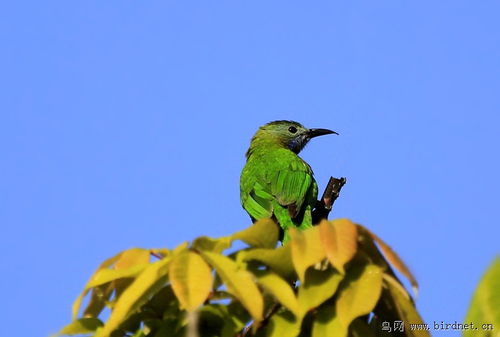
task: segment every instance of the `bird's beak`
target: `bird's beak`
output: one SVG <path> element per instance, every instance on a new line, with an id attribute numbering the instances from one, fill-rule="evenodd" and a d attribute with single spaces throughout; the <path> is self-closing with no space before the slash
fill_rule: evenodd
<path id="1" fill-rule="evenodd" d="M 313 138 L 319 136 L 330 134 L 334 134 L 338 135 L 338 133 L 334 131 L 327 129 L 323 129 L 319 128 L 317 129 L 309 129 L 308 134 L 309 138 Z"/>

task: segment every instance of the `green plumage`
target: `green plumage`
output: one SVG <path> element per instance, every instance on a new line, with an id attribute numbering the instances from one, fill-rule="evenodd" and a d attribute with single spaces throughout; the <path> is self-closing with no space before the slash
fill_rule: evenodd
<path id="1" fill-rule="evenodd" d="M 297 155 L 312 137 L 336 132 L 325 129 L 307 129 L 297 122 L 289 121 L 275 121 L 262 126 L 253 137 L 246 155 L 247 161 L 241 175 L 240 184 L 240 197 L 242 205 L 254 221 L 263 218 L 275 217 L 284 232 L 283 243 L 289 240 L 288 229 L 293 226 L 301 230 L 312 227 L 312 211 L 317 201 L 318 188 L 311 167 Z"/>

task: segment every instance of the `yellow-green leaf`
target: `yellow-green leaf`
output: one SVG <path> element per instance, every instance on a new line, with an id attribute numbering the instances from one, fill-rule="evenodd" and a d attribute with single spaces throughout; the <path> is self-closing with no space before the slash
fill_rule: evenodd
<path id="1" fill-rule="evenodd" d="M 418 292 L 418 284 L 416 279 L 402 260 L 393 249 L 375 234 L 363 227 L 363 229 L 367 231 L 372 238 L 378 245 L 383 254 L 389 263 L 395 268 L 403 275 L 409 280 L 412 286 L 415 296 L 417 296 Z"/>
<path id="2" fill-rule="evenodd" d="M 116 329 L 133 313 L 147 300 L 152 293 L 160 288 L 166 283 L 167 279 L 168 266 L 171 261 L 171 257 L 168 257 L 151 264 L 135 279 L 129 287 L 124 290 L 122 294 L 118 299 L 108 320 L 102 329 L 94 337 L 109 337 L 112 332 Z"/>
<path id="3" fill-rule="evenodd" d="M 404 287 L 400 282 L 399 280 L 392 276 L 388 274 L 384 273 L 383 276 L 383 284 L 387 289 L 390 283 L 391 289 L 397 290 L 400 294 L 402 296 L 408 301 L 412 301 L 410 295 Z"/>
<path id="4" fill-rule="evenodd" d="M 268 218 L 264 218 L 256 222 L 250 227 L 232 235 L 232 240 L 241 240 L 253 247 L 266 248 L 273 248 L 276 246 L 279 236 L 279 228 L 277 224 L 273 220 Z"/>
<path id="5" fill-rule="evenodd" d="M 380 251 L 370 234 L 365 228 L 358 224 L 358 243 L 357 241 L 358 252 L 355 257 L 356 261 L 355 264 L 374 264 L 382 268 L 383 271 L 386 272 L 393 273 L 387 261 Z"/>
<path id="6" fill-rule="evenodd" d="M 296 318 L 289 312 L 285 311 L 273 315 L 269 321 L 269 324 L 265 328 L 265 330 L 262 336 L 269 337 L 296 337 L 300 334 L 301 322 Z M 260 334 L 257 336 L 261 336 Z"/>
<path id="7" fill-rule="evenodd" d="M 169 267 L 169 278 L 172 285 L 172 288 L 182 307 L 189 311 L 195 310 L 205 301 L 211 290 L 213 281 L 211 269 L 201 257 L 197 253 L 186 250 L 173 257 Z"/>
<path id="8" fill-rule="evenodd" d="M 240 324 L 236 318 L 229 311 L 228 306 L 220 304 L 208 304 L 202 306 L 199 310 L 199 326 L 203 326 L 202 331 L 203 336 L 207 335 L 208 336 L 233 337 L 246 325 L 244 324 Z M 191 336 L 186 333 L 186 336 Z"/>
<path id="9" fill-rule="evenodd" d="M 464 323 L 468 324 L 472 323 L 479 329 L 475 331 L 471 330 L 464 331 L 464 337 L 475 336 L 490 336 L 489 333 L 493 336 L 500 336 L 500 255 L 491 265 L 482 278 L 474 294 Z M 490 330 L 488 325 L 484 325 L 487 329 L 483 329 L 483 324 L 492 324 L 495 330 Z"/>
<path id="10" fill-rule="evenodd" d="M 318 316 L 313 325 L 313 337 L 328 336 L 344 337 L 347 336 L 349 326 L 352 321 L 358 317 L 369 313 L 373 310 L 380 296 L 382 288 L 382 271 L 380 267 L 373 265 L 366 265 L 366 266 L 354 268 L 347 273 L 338 291 L 337 299 L 334 305 L 323 306 L 318 312 Z"/>
<path id="11" fill-rule="evenodd" d="M 150 259 L 150 251 L 146 249 L 138 248 L 133 248 L 122 252 L 120 258 L 115 262 L 114 269 L 118 270 L 123 269 L 127 269 L 134 266 L 139 265 L 144 265 L 149 263 Z"/>
<path id="12" fill-rule="evenodd" d="M 86 287 L 85 286 L 84 290 L 78 297 L 73 304 L 72 309 L 72 319 L 76 321 L 81 304 L 82 300 L 88 292 L 90 288 Z M 90 282 L 96 273 L 97 273 L 101 270 L 107 268 L 112 265 L 120 258 L 123 253 L 124 252 L 121 252 L 116 255 L 106 260 L 98 267 L 96 271 L 91 277 L 89 281 Z"/>
<path id="13" fill-rule="evenodd" d="M 423 320 L 419 315 L 408 293 L 400 283 L 390 275 L 384 274 L 383 279 L 383 289 L 377 314 L 381 317 L 389 316 L 394 317 L 403 322 L 405 332 L 407 336 L 416 337 L 429 337 L 430 335 L 428 331 L 423 330 L 411 329 L 409 324 L 420 324 L 423 326 Z M 382 329 L 379 325 L 378 329 Z"/>
<path id="14" fill-rule="evenodd" d="M 215 269 L 227 288 L 228 292 L 235 296 L 248 311 L 255 321 L 259 322 L 262 318 L 263 308 L 263 297 L 255 283 L 252 274 L 245 270 L 239 269 L 236 263 L 228 257 L 218 254 L 206 251 L 202 251 L 201 254 L 206 261 Z"/>
<path id="15" fill-rule="evenodd" d="M 114 292 L 115 288 L 113 282 L 111 282 L 92 288 L 90 297 L 89 302 L 84 311 L 82 317 L 88 318 L 92 317 L 97 318 L 99 315 L 106 306 L 106 305 L 110 303 L 110 297 Z"/>
<path id="16" fill-rule="evenodd" d="M 148 264 L 150 256 L 149 250 L 138 248 L 133 248 L 121 252 L 118 254 L 104 261 L 98 268 L 87 283 L 84 290 L 73 304 L 72 312 L 73 320 L 77 317 L 81 302 L 90 289 L 119 278 L 128 277 L 132 277 L 138 274 Z M 111 294 L 110 288 L 106 293 Z M 103 303 L 106 299 L 102 298 Z M 114 269 L 107 269 L 111 267 Z M 88 304 L 91 306 L 92 302 Z"/>
<path id="17" fill-rule="evenodd" d="M 367 265 L 361 268 L 356 268 L 350 271 L 342 285 L 336 303 L 336 310 L 337 316 L 340 321 L 342 329 L 348 329 L 350 323 L 356 318 L 371 312 L 379 299 L 382 288 L 382 272 L 380 268 L 374 265 Z"/>
<path id="18" fill-rule="evenodd" d="M 316 318 L 313 323 L 312 332 L 311 337 L 324 337 L 328 336 L 343 337 L 347 337 L 347 329 L 342 330 L 340 326 L 339 320 L 335 312 L 335 305 L 331 303 L 327 303 L 327 304 L 320 307 L 316 315 Z"/>
<path id="19" fill-rule="evenodd" d="M 361 318 L 358 318 L 353 321 L 350 326 L 349 331 L 349 336 L 352 337 L 378 337 L 375 333 L 366 322 L 366 321 Z"/>
<path id="20" fill-rule="evenodd" d="M 102 326 L 103 324 L 99 319 L 95 318 L 82 318 L 72 322 L 61 329 L 57 336 L 69 335 L 76 335 L 93 333 L 98 328 Z"/>
<path id="21" fill-rule="evenodd" d="M 319 226 L 320 238 L 326 253 L 326 256 L 330 262 L 336 269 L 342 273 L 344 273 L 344 265 L 353 258 L 357 250 L 357 228 L 355 224 L 346 219 L 339 219 L 330 222 L 326 220 L 322 221 Z"/>
<path id="22" fill-rule="evenodd" d="M 257 248 L 243 251 L 240 251 L 238 255 L 240 258 L 240 253 L 243 261 L 247 261 L 254 260 L 261 262 L 283 277 L 288 278 L 292 277 L 295 273 L 294 267 L 292 261 L 291 254 L 290 245 L 287 245 L 274 249 Z"/>
<path id="23" fill-rule="evenodd" d="M 257 280 L 260 285 L 268 292 L 272 294 L 282 305 L 290 310 L 297 317 L 300 315 L 299 304 L 294 292 L 290 284 L 276 274 L 268 271 L 266 271 L 257 273 Z"/>
<path id="24" fill-rule="evenodd" d="M 348 330 L 343 328 L 342 324 L 336 315 L 335 306 L 332 302 L 327 305 L 321 307 L 317 314 L 316 319 L 313 323 L 313 330 L 312 337 L 322 337 L 326 336 L 345 337 L 368 337 L 385 336 L 380 328 L 374 331 L 363 319 L 359 318 L 355 319 L 350 325 Z"/>
<path id="25" fill-rule="evenodd" d="M 86 287 L 87 289 L 101 285 L 117 279 L 129 277 L 134 277 L 144 270 L 144 268 L 149 264 L 138 265 L 132 266 L 126 269 L 122 269 L 118 270 L 114 269 L 102 269 L 95 273 L 92 278 L 87 284 Z"/>
<path id="26" fill-rule="evenodd" d="M 291 245 L 292 259 L 295 269 L 299 278 L 303 283 L 304 280 L 305 272 L 307 268 L 315 264 L 325 258 L 326 254 L 321 242 L 319 229 L 317 226 L 303 231 L 296 230 L 295 228 L 290 228 L 291 241 L 289 244 Z"/>
<path id="27" fill-rule="evenodd" d="M 298 295 L 298 299 L 302 318 L 310 310 L 317 307 L 334 295 L 337 290 L 339 284 L 343 278 L 343 275 L 330 268 L 323 271 L 312 269 L 307 270 L 304 282 L 299 286 Z"/>
<path id="28" fill-rule="evenodd" d="M 184 251 L 188 246 L 189 245 L 187 241 L 183 242 L 173 249 L 170 255 L 171 256 L 172 256 L 179 253 L 180 252 Z"/>
<path id="29" fill-rule="evenodd" d="M 203 236 L 195 239 L 192 244 L 191 248 L 198 250 L 203 250 L 210 251 L 216 253 L 220 253 L 225 250 L 231 247 L 232 241 L 231 237 L 224 237 L 216 239 L 205 236 Z"/>

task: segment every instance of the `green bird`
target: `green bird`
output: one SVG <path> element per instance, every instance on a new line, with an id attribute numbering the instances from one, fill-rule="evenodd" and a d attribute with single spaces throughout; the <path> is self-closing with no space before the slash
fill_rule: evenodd
<path id="1" fill-rule="evenodd" d="M 242 171 L 240 181 L 240 199 L 243 207 L 254 221 L 264 218 L 274 218 L 280 225 L 283 231 L 282 243 L 286 243 L 289 239 L 288 228 L 295 227 L 301 230 L 312 227 L 312 211 L 317 201 L 318 188 L 311 167 L 297 155 L 311 139 L 318 136 L 339 133 L 326 129 L 309 129 L 294 121 L 279 120 L 271 122 L 259 128 L 253 137 L 249 148 L 246 154 L 247 161 Z"/>

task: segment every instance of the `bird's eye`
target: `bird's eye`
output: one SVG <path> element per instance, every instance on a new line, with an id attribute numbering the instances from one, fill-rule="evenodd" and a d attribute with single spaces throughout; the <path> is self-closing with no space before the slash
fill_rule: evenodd
<path id="1" fill-rule="evenodd" d="M 289 132 L 291 133 L 295 133 L 297 132 L 297 128 L 293 126 L 290 126 L 288 129 Z"/>

